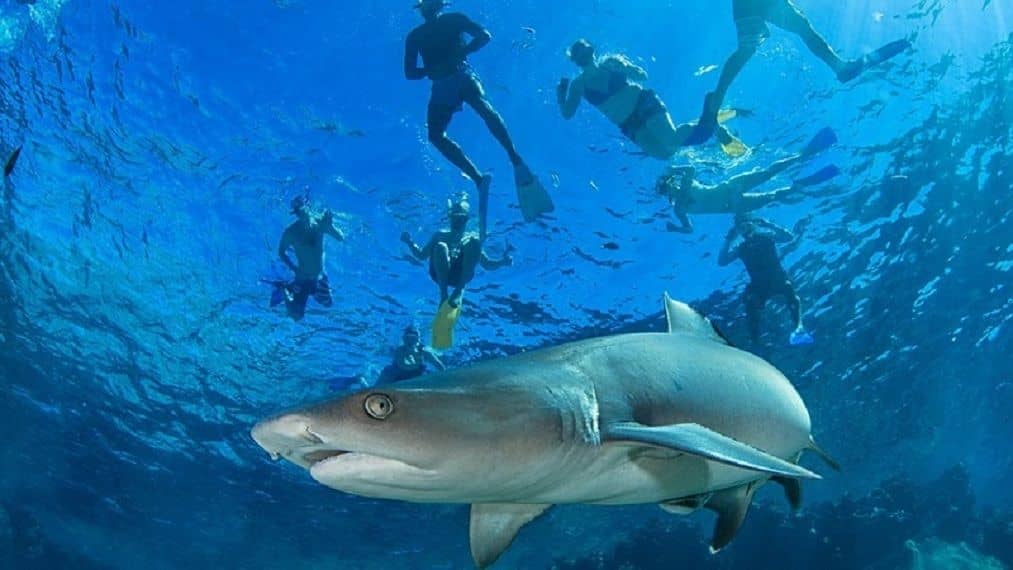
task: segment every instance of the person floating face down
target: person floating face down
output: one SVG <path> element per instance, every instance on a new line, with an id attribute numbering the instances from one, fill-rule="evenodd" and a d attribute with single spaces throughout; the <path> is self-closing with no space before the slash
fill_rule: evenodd
<path id="1" fill-rule="evenodd" d="M 435 233 L 424 247 L 419 247 L 408 232 L 404 232 L 401 237 L 402 242 L 406 244 L 415 258 L 422 261 L 428 260 L 430 276 L 439 288 L 441 306 L 445 301 L 453 308 L 461 306 L 465 288 L 474 277 L 477 266 L 481 265 L 485 270 L 493 270 L 512 265 L 509 245 L 502 259 L 494 260 L 483 251 L 483 243 L 477 234 L 466 231 L 470 215 L 470 206 L 464 196 L 448 202 L 449 229 L 443 229 Z"/>
<path id="2" fill-rule="evenodd" d="M 797 8 L 792 0 L 733 0 L 732 5 L 739 46 L 725 62 L 716 89 L 706 95 L 697 130 L 690 139 L 690 144 L 701 144 L 710 138 L 718 124 L 718 113 L 733 82 L 758 49 L 771 35 L 769 23 L 801 38 L 810 51 L 828 66 L 841 83 L 846 83 L 858 77 L 865 71 L 898 55 L 911 47 L 910 41 L 903 39 L 894 41 L 863 57 L 852 60 L 842 59 L 829 44 L 814 28 L 802 11 Z"/>
<path id="3" fill-rule="evenodd" d="M 377 384 L 382 384 L 413 379 L 424 375 L 427 371 L 427 363 L 432 365 L 439 371 L 445 370 L 445 366 L 433 350 L 422 344 L 420 331 L 415 325 L 405 328 L 402 339 L 402 345 L 394 349 L 393 361 L 381 371 Z"/>
<path id="4" fill-rule="evenodd" d="M 604 114 L 630 140 L 638 145 L 647 155 L 660 160 L 667 160 L 683 147 L 695 128 L 692 124 L 675 125 L 664 103 L 656 92 L 644 88 L 640 83 L 648 78 L 647 72 L 623 55 L 610 55 L 599 58 L 595 56 L 595 47 L 586 40 L 580 39 L 568 51 L 569 59 L 581 69 L 580 75 L 572 81 L 567 78 L 561 79 L 557 89 L 557 98 L 563 117 L 568 120 L 575 115 L 581 102 L 585 100 Z M 745 153 L 747 149 L 723 126 L 718 128 L 718 137 L 726 153 L 737 156 Z"/>
<path id="5" fill-rule="evenodd" d="M 747 215 L 738 215 L 734 225 L 727 234 L 718 260 L 719 265 L 726 266 L 738 259 L 745 265 L 750 281 L 745 290 L 744 298 L 748 328 L 754 343 L 759 341 L 762 311 L 769 300 L 775 297 L 783 297 L 789 306 L 794 324 L 794 330 L 790 338 L 791 344 L 808 344 L 813 341 L 804 328 L 801 315 L 801 303 L 793 284 L 783 267 L 777 249 L 777 244 L 795 241 L 795 236 L 788 230 L 763 218 L 754 218 Z"/>
<path id="6" fill-rule="evenodd" d="M 319 215 L 312 211 L 306 198 L 300 196 L 292 200 L 291 212 L 298 219 L 285 229 L 279 242 L 278 251 L 279 258 L 294 274 L 294 280 L 281 286 L 289 316 L 296 321 L 303 318 L 308 299 L 311 295 L 317 302 L 326 307 L 330 307 L 333 303 L 330 286 L 324 268 L 324 237 L 329 236 L 340 241 L 345 239 L 343 232 L 337 227 L 332 212 L 328 209 Z M 288 253 L 290 249 L 295 253 L 296 263 L 291 260 Z"/>
<path id="7" fill-rule="evenodd" d="M 519 185 L 529 183 L 535 178 L 515 148 L 504 121 L 489 101 L 479 77 L 468 64 L 467 57 L 486 46 L 492 40 L 490 32 L 461 13 L 443 13 L 446 2 L 442 0 L 419 0 L 416 6 L 425 22 L 411 31 L 406 38 L 405 47 L 404 72 L 408 80 L 431 79 L 432 88 L 427 115 L 429 140 L 443 156 L 475 183 L 479 192 L 479 216 L 480 236 L 485 239 L 487 228 L 489 191 L 492 179 L 488 174 L 483 174 L 457 143 L 448 137 L 446 132 L 453 117 L 466 103 L 477 113 L 506 152 L 514 167 Z M 418 65 L 420 56 L 423 63 L 422 68 Z M 472 39 L 465 42 L 465 34 Z"/>
<path id="8" fill-rule="evenodd" d="M 750 212 L 775 202 L 783 202 L 797 197 L 803 189 L 826 181 L 841 173 L 836 166 L 828 166 L 809 176 L 795 179 L 791 185 L 766 192 L 757 192 L 757 188 L 789 169 L 805 163 L 837 142 L 836 134 L 828 127 L 819 131 L 801 152 L 777 161 L 765 168 L 760 168 L 738 175 L 718 184 L 710 185 L 699 182 L 694 167 L 671 167 L 661 176 L 656 184 L 656 191 L 670 201 L 679 225 L 669 224 L 669 230 L 681 233 L 692 233 L 694 228 L 689 214 L 738 214 Z"/>

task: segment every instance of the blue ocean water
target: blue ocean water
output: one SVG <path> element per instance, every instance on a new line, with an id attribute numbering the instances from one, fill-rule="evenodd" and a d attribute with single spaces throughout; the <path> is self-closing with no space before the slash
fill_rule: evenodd
<path id="1" fill-rule="evenodd" d="M 0 3 L 0 151 L 24 148 L 0 203 L 0 528 L 0 568 L 469 568 L 467 507 L 369 500 L 328 490 L 291 465 L 274 464 L 248 436 L 254 422 L 285 407 L 333 396 L 334 378 L 378 374 L 408 323 L 426 328 L 437 308 L 437 290 L 397 238 L 405 230 L 420 238 L 442 224 L 447 197 L 474 188 L 429 145 L 425 128 L 428 85 L 402 78 L 403 38 L 420 21 L 409 0 L 145 3 L 79 0 Z M 453 367 L 581 338 L 662 328 L 661 295 L 665 290 L 707 313 L 733 341 L 771 361 L 794 382 L 812 414 L 815 435 L 845 468 L 805 487 L 806 507 L 794 516 L 776 490 L 764 488 L 736 541 L 716 557 L 706 553 L 712 514 L 673 517 L 654 507 L 559 506 L 523 530 L 497 568 L 907 568 L 926 558 L 973 560 L 980 553 L 1013 565 L 1010 416 L 1013 405 L 1011 344 L 1013 41 L 1008 0 L 795 0 L 815 25 L 844 55 L 857 56 L 898 37 L 911 37 L 915 49 L 842 87 L 793 35 L 776 30 L 730 90 L 726 103 L 747 111 L 728 124 L 752 151 L 733 160 L 709 145 L 686 150 L 671 162 L 694 165 L 701 179 L 712 183 L 790 155 L 823 126 L 833 126 L 842 142 L 818 160 L 844 172 L 797 204 L 768 206 L 762 215 L 803 234 L 784 254 L 816 344 L 790 348 L 787 311 L 770 305 L 761 342 L 749 341 L 741 295 L 746 282 L 741 263 L 719 268 L 716 259 L 731 216 L 694 216 L 694 235 L 668 232 L 672 209 L 653 189 L 667 163 L 647 158 L 587 104 L 571 122 L 559 117 L 554 86 L 576 71 L 564 52 L 580 36 L 640 64 L 678 122 L 694 120 L 736 38 L 730 3 L 702 0 L 460 1 L 453 5 L 490 29 L 494 41 L 470 59 L 521 152 L 552 193 L 557 211 L 535 223 L 522 222 L 508 160 L 473 112 L 456 117 L 450 133 L 493 176 L 489 252 L 515 247 L 513 267 L 477 275 L 446 363 Z M 308 188 L 312 201 L 333 209 L 348 240 L 327 244 L 326 268 L 335 291 L 334 308 L 313 305 L 300 323 L 268 307 L 271 291 L 260 280 L 288 278 L 275 253 L 292 199 Z"/>

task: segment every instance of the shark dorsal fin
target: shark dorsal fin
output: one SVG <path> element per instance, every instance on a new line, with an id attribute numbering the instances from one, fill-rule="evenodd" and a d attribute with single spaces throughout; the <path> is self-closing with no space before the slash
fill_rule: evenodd
<path id="1" fill-rule="evenodd" d="M 473 560 L 477 568 L 485 568 L 494 563 L 513 541 L 520 529 L 526 524 L 544 513 L 551 505 L 541 504 L 512 504 L 476 503 L 471 506 L 470 523 L 470 541 Z"/>
<path id="2" fill-rule="evenodd" d="M 666 291 L 664 298 L 665 311 L 669 333 L 674 334 L 678 333 L 695 335 L 710 339 L 725 344 L 730 344 L 713 325 L 710 320 L 686 304 L 672 299 Z"/>

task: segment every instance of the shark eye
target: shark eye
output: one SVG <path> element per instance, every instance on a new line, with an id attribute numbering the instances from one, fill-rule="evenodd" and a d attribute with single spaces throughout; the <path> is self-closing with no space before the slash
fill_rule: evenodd
<path id="1" fill-rule="evenodd" d="M 372 394 L 365 399 L 364 404 L 364 408 L 367 414 L 371 417 L 378 420 L 385 420 L 393 411 L 393 402 L 387 395 L 381 394 Z"/>

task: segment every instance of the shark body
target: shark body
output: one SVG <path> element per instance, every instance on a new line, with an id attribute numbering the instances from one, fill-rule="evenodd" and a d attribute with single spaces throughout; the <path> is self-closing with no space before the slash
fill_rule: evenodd
<path id="1" fill-rule="evenodd" d="M 555 504 L 616 505 L 654 503 L 671 512 L 685 515 L 703 507 L 719 513 L 711 547 L 716 552 L 729 543 L 741 525 L 756 488 L 770 480 L 780 483 L 795 508 L 801 497 L 800 479 L 820 477 L 796 463 L 805 449 L 816 449 L 810 434 L 810 418 L 802 399 L 782 373 L 762 359 L 730 346 L 701 314 L 665 296 L 668 334 L 628 334 L 588 340 L 483 363 L 392 386 L 364 391 L 271 417 L 253 427 L 252 438 L 276 459 L 285 459 L 304 468 L 321 484 L 354 495 L 418 502 L 471 504 L 470 534 L 472 555 L 477 567 L 490 566 L 511 543 L 522 526 Z"/>

